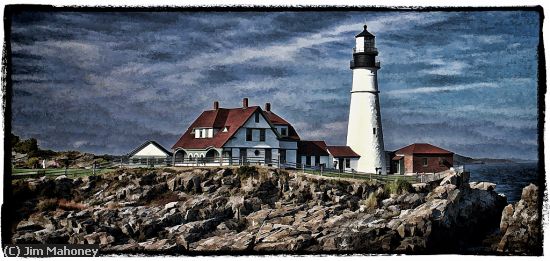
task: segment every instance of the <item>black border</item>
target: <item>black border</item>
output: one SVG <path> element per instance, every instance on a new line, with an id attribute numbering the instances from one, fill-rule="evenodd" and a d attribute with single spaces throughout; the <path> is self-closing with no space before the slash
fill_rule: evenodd
<path id="1" fill-rule="evenodd" d="M 11 228 L 14 215 L 13 202 L 18 199 L 12 198 L 11 155 L 11 143 L 9 139 L 9 133 L 11 133 L 11 115 L 12 89 L 11 44 L 10 40 L 12 15 L 25 11 L 62 12 L 179 12 L 282 12 L 286 11 L 299 12 L 313 11 L 320 12 L 328 11 L 332 12 L 336 11 L 405 12 L 456 12 L 511 11 L 533 11 L 538 13 L 539 17 L 538 72 L 538 90 L 537 94 L 538 108 L 538 160 L 539 178 L 538 182 L 539 190 L 539 216 L 541 220 L 540 249 L 534 254 L 538 256 L 543 255 L 543 235 L 544 231 L 543 222 L 543 202 L 547 200 L 544 196 L 546 185 L 544 154 L 544 128 L 545 102 L 544 97 L 547 91 L 546 78 L 545 53 L 543 39 L 543 31 L 544 11 L 541 5 L 534 6 L 494 7 L 426 7 L 404 6 L 385 7 L 377 6 L 366 7 L 348 6 L 262 6 L 258 5 L 248 6 L 190 6 L 186 7 L 168 6 L 144 7 L 122 6 L 64 6 L 21 4 L 15 5 L 6 5 L 4 9 L 4 38 L 2 58 L 2 71 L 4 102 L 3 108 L 4 118 L 4 169 L 3 178 L 4 184 L 3 193 L 4 199 L 1 209 L 1 225 L 3 229 L 1 234 L 2 248 L 11 240 L 12 233 Z M 221 255 L 266 255 L 279 254 L 302 255 L 334 254 L 339 255 L 362 254 L 372 255 L 377 253 L 351 252 L 341 252 L 327 251 L 314 253 L 308 252 L 275 252 L 263 253 L 250 251 L 242 252 L 203 252 L 181 253 L 190 256 Z M 117 254 L 145 254 L 140 252 L 117 252 Z M 494 255 L 499 253 L 478 253 L 486 255 Z M 417 254 L 443 254 L 433 252 L 431 253 L 414 253 Z M 167 252 L 159 252 L 160 254 L 178 254 Z"/>

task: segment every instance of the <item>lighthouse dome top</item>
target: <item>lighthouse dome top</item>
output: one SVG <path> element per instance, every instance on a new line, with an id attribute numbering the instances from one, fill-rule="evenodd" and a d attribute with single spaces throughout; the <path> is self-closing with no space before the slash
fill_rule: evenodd
<path id="1" fill-rule="evenodd" d="M 364 30 L 362 32 L 355 36 L 356 38 L 361 37 L 370 38 L 374 38 L 375 36 L 369 32 L 367 30 L 367 26 L 366 24 L 363 26 Z"/>

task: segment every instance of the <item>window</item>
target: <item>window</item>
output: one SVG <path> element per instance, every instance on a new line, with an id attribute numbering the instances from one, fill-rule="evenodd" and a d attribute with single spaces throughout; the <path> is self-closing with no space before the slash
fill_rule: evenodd
<path id="1" fill-rule="evenodd" d="M 351 159 L 347 158 L 345 160 L 345 168 L 350 168 L 350 164 L 351 166 L 350 161 L 350 160 Z"/>
<path id="2" fill-rule="evenodd" d="M 197 137 L 202 138 L 203 136 L 203 131 L 204 130 L 200 129 L 197 131 L 199 132 L 199 136 Z"/>
<path id="3" fill-rule="evenodd" d="M 284 149 L 280 149 L 279 152 L 280 163 L 286 163 L 286 150 Z"/>
<path id="4" fill-rule="evenodd" d="M 260 155 L 260 151 L 259 150 L 255 150 L 254 153 L 255 156 L 259 156 Z"/>
<path id="5" fill-rule="evenodd" d="M 255 112 L 255 122 L 258 123 L 260 122 L 260 117 L 259 112 Z"/>
<path id="6" fill-rule="evenodd" d="M 228 127 L 227 126 L 223 128 L 222 132 L 228 132 Z"/>
<path id="7" fill-rule="evenodd" d="M 246 129 L 246 141 L 252 141 L 252 129 Z"/>
<path id="8" fill-rule="evenodd" d="M 265 129 L 260 129 L 260 141 L 265 141 L 265 133 L 266 135 Z"/>
<path id="9" fill-rule="evenodd" d="M 373 135 L 376 135 L 376 128 L 373 128 Z"/>
<path id="10" fill-rule="evenodd" d="M 281 136 L 287 136 L 287 129 L 285 128 L 281 128 Z"/>
<path id="11" fill-rule="evenodd" d="M 193 160 L 193 156 L 191 155 L 188 156 L 189 161 L 192 161 Z"/>
<path id="12" fill-rule="evenodd" d="M 424 167 L 428 166 L 428 158 L 424 158 L 422 159 L 423 165 Z"/>
<path id="13" fill-rule="evenodd" d="M 440 157 L 439 160 L 439 166 L 442 167 L 446 166 L 447 161 L 443 158 Z"/>
<path id="14" fill-rule="evenodd" d="M 311 166 L 311 157 L 310 156 L 306 156 L 306 166 Z"/>

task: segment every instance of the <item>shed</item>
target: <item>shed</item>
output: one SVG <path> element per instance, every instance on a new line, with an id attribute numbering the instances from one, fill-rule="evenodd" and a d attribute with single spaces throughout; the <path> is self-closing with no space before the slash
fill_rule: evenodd
<path id="1" fill-rule="evenodd" d="M 139 146 L 129 153 L 127 155 L 130 165 L 142 165 L 146 166 L 165 165 L 169 165 L 171 161 L 172 153 L 166 149 L 161 145 L 155 141 L 149 140 Z"/>

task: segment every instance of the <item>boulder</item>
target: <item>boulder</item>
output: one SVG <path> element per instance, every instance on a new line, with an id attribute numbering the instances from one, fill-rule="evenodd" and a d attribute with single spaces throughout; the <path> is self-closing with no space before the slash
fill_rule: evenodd
<path id="1" fill-rule="evenodd" d="M 163 239 L 153 238 L 149 240 L 138 244 L 140 248 L 144 251 L 151 252 L 162 252 L 162 253 L 178 251 L 180 247 L 175 241 L 174 239 Z"/>
<path id="2" fill-rule="evenodd" d="M 494 191 L 496 187 L 496 185 L 495 183 L 487 182 L 470 182 L 469 184 L 471 189 L 478 189 L 490 191 Z"/>
<path id="3" fill-rule="evenodd" d="M 500 229 L 502 237 L 497 247 L 497 251 L 506 253 L 530 255 L 538 255 L 542 254 L 542 245 L 541 218 L 539 214 L 539 194 L 537 186 L 531 184 L 523 189 L 521 198 L 517 203 L 506 206 L 502 212 L 502 216 L 500 224 Z"/>
<path id="4" fill-rule="evenodd" d="M 109 245 L 115 241 L 114 237 L 105 232 L 94 232 L 94 233 L 84 236 L 85 241 L 86 239 L 87 244 L 98 244 L 101 246 Z"/>
<path id="5" fill-rule="evenodd" d="M 215 236 L 200 240 L 192 245 L 192 249 L 196 251 L 206 251 L 210 252 L 215 251 L 224 251 L 239 252 L 244 251 L 251 250 L 254 244 L 254 240 L 255 236 L 251 231 L 245 231 L 238 233 L 231 233 L 225 234 L 221 236 Z"/>

